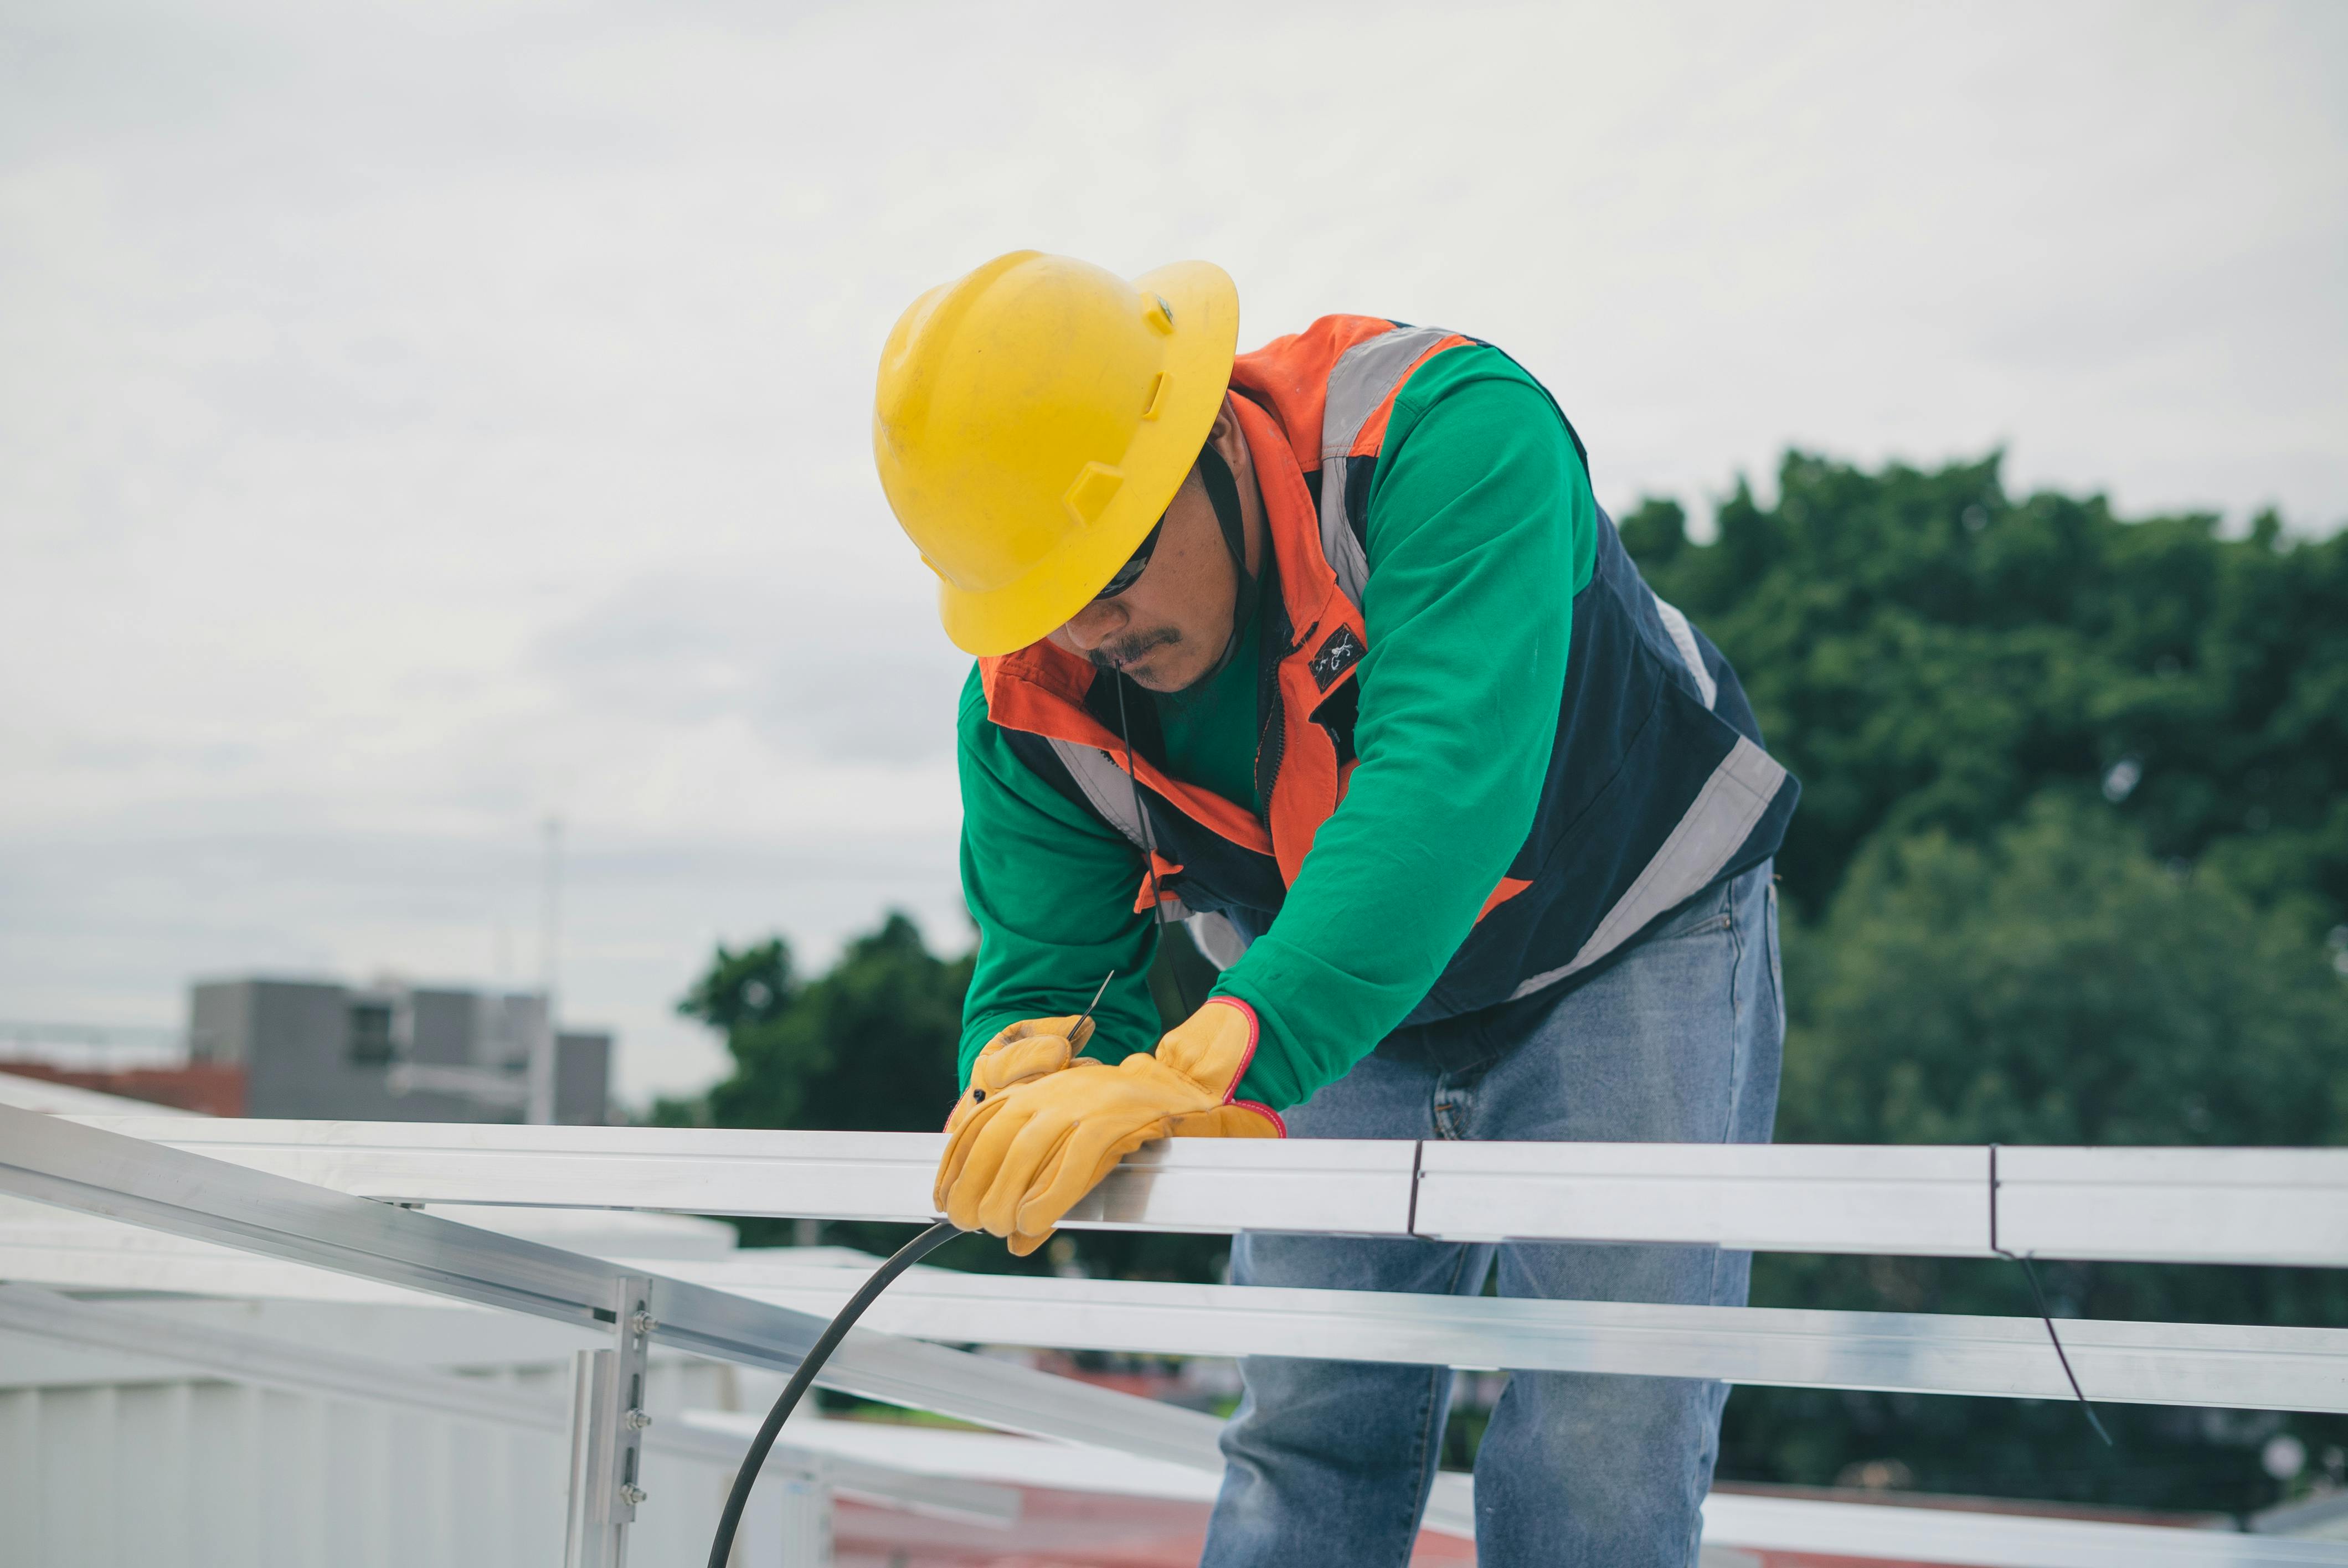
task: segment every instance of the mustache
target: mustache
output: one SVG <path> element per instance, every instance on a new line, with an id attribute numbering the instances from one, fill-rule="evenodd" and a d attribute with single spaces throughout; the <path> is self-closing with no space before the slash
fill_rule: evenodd
<path id="1" fill-rule="evenodd" d="M 1096 668 L 1111 672 L 1118 672 L 1133 665 L 1156 649 L 1179 643 L 1183 639 L 1177 629 L 1167 627 L 1128 636 L 1096 648 L 1086 654 L 1087 659 Z"/>

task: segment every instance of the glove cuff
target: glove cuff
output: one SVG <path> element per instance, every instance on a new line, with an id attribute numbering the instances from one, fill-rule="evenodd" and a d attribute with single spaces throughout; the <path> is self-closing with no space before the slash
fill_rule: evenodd
<path id="1" fill-rule="evenodd" d="M 1205 1091 L 1216 1104 L 1230 1104 L 1255 1053 L 1260 1039 L 1260 1020 L 1251 1005 L 1234 996 L 1220 995 L 1210 998 L 1191 1017 L 1162 1037 L 1153 1054 L 1159 1065 L 1178 1073 Z"/>
<path id="2" fill-rule="evenodd" d="M 1254 1101 L 1235 1100 L 1228 1103 L 1177 1118 L 1170 1131 L 1176 1138 L 1286 1138 L 1285 1122 L 1267 1105 Z"/>
<path id="3" fill-rule="evenodd" d="M 1268 1125 L 1270 1136 L 1286 1139 L 1287 1131 L 1283 1118 L 1268 1104 L 1254 1101 L 1234 1100 L 1231 1105 L 1231 1112 L 1251 1113 Z"/>

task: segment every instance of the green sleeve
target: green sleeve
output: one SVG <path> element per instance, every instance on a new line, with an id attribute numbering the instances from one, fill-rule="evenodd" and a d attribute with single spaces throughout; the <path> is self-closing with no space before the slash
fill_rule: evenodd
<path id="1" fill-rule="evenodd" d="M 1284 1108 L 1343 1075 L 1420 1002 L 1448 962 L 1529 834 L 1549 764 L 1562 695 L 1572 600 L 1595 565 L 1595 500 L 1561 416 L 1540 385 L 1495 349 L 1451 350 L 1418 373 L 1397 400 L 1367 505 L 1366 652 L 1361 665 L 1356 767 L 1342 804 L 1320 830 L 1276 919 L 1217 986 L 1256 1008 L 1263 1032 L 1240 1094 Z"/>
<path id="2" fill-rule="evenodd" d="M 983 692 L 974 666 L 963 695 L 958 723 L 958 760 L 963 815 L 960 866 L 965 899 L 981 933 L 974 971 L 964 1005 L 960 1055 L 961 1083 L 966 1086 L 972 1061 L 989 1039 L 1011 1021 L 1082 1012 L 1110 969 L 1117 975 L 1095 1010 L 1096 1038 L 1087 1053 L 1112 1061 L 1155 1044 L 1160 1023 L 1145 979 L 1158 937 L 1148 918 L 1132 908 L 1142 869 L 1138 853 L 1122 836 L 1056 792 L 1021 762 L 986 712 Z"/>

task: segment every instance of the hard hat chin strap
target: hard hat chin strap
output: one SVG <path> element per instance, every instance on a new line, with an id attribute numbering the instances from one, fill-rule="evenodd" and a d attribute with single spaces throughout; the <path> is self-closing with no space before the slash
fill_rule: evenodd
<path id="1" fill-rule="evenodd" d="M 1260 596 L 1260 578 L 1248 568 L 1244 520 L 1236 480 L 1226 460 L 1210 441 L 1200 451 L 1197 466 L 1234 567 L 1235 592 L 1231 628 L 1225 647 L 1214 664 L 1191 689 L 1210 680 L 1226 667 L 1238 647 L 1245 628 L 1257 610 Z"/>

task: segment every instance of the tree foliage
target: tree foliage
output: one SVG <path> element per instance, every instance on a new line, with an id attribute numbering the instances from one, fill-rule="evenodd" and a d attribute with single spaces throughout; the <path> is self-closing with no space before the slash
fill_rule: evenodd
<path id="1" fill-rule="evenodd" d="M 778 936 L 736 953 L 720 945 L 710 967 L 677 1004 L 677 1010 L 722 1032 L 736 1070 L 707 1094 L 705 1107 L 676 1106 L 671 1116 L 724 1126 L 934 1132 L 957 1094 L 955 1044 L 973 959 L 943 960 L 931 953 L 910 917 L 891 912 L 878 930 L 850 940 L 835 966 L 813 982 L 798 980 L 785 940 Z"/>
<path id="2" fill-rule="evenodd" d="M 2319 930 L 2348 921 L 2348 535 L 2291 543 L 2269 514 L 2242 538 L 2225 538 L 2206 515 L 2117 522 L 2104 501 L 2044 494 L 2008 500 L 1995 457 L 1927 473 L 1895 465 L 1877 474 L 1795 453 L 1780 467 L 1778 503 L 1765 509 L 1743 484 L 1720 507 L 1715 543 L 1693 545 L 1676 504 L 1650 501 L 1623 522 L 1623 538 L 1658 592 L 1695 619 L 1738 668 L 1771 746 L 1806 783 L 1781 866 L 1787 890 L 1807 916 L 1822 911 L 1869 837 L 1938 828 L 1975 839 L 2015 817 L 2051 784 L 2106 788 L 2156 856 L 2213 860 L 2261 901 L 2294 900 Z"/>
<path id="3" fill-rule="evenodd" d="M 1788 1142 L 2068 1144 L 2327 1144 L 2344 1141 L 2348 1010 L 2328 956 L 2289 915 L 2261 911 L 2223 880 L 2155 859 L 2101 797 L 2051 793 L 1982 845 L 1935 830 L 1869 846 L 1818 928 L 1788 933 L 1790 1022 L 1778 1137 Z M 1784 1481 L 1827 1482 L 1870 1462 L 1927 1489 L 2245 1511 L 2273 1499 L 2259 1445 L 2291 1426 L 2312 1450 L 2348 1442 L 2348 1421 L 2106 1405 L 2099 1413 L 2119 1440 L 2106 1450 L 2066 1405 L 1743 1389 L 1731 1400 L 1723 1473 Z M 2348 1278 L 2334 1271 L 2055 1264 L 2037 1266 L 2060 1314 L 2107 1318 L 2321 1325 L 2348 1323 Z M 2035 1310 L 2016 1265 L 1921 1258 L 1756 1257 L 1756 1304 L 2028 1316 Z"/>
<path id="4" fill-rule="evenodd" d="M 1790 1027 L 1779 1137 L 1795 1142 L 2090 1144 L 2326 1144 L 2343 1141 L 2342 1064 L 2348 1063 L 2348 1009 L 2326 954 L 2291 918 L 2260 909 L 2222 878 L 2157 861 L 2102 799 L 2051 791 L 1985 844 L 1962 844 L 1940 829 L 1879 842 L 1863 853 L 1818 928 L 1797 936 L 1805 981 Z"/>
<path id="5" fill-rule="evenodd" d="M 1650 501 L 1623 522 L 1624 539 L 1657 591 L 1690 613 L 1737 666 L 1773 749 L 1805 780 L 1804 798 L 1778 866 L 1788 897 L 1786 963 L 1789 1020 L 1781 1142 L 2319 1144 L 2343 1143 L 2348 1012 L 2334 966 L 2348 924 L 2348 539 L 2287 541 L 2271 516 L 2230 538 L 2206 516 L 2118 522 L 2100 498 L 2004 495 L 1996 457 L 1926 473 L 1894 465 L 1876 474 L 1794 453 L 1766 508 L 1743 486 L 1720 507 L 1714 543 L 1694 544 L 1676 505 Z M 2257 1445 L 2289 1425 L 2320 1455 L 2348 1446 L 2348 1424 L 2331 1419 L 2106 1406 L 2118 1447 L 2106 1450 L 2063 1404 L 1744 1389 L 1730 1401 L 1722 1473 L 1816 1484 L 1873 1471 L 1935 1489 L 2243 1511 L 2275 1500 Z M 2336 1272 L 2042 1265 L 2059 1313 L 2130 1318 L 2340 1325 L 2348 1321 L 2348 1286 Z M 1756 1303 L 1855 1309 L 2030 1314 L 2029 1288 L 2011 1264 L 1774 1255 L 1756 1259 Z"/>
<path id="6" fill-rule="evenodd" d="M 850 939 L 831 968 L 809 982 L 798 979 L 787 941 L 777 936 L 736 951 L 721 945 L 676 1008 L 723 1034 L 735 1071 L 702 1098 L 660 1102 L 653 1119 L 666 1125 L 933 1132 L 941 1127 L 958 1092 L 956 1055 L 962 1005 L 975 955 L 946 959 L 932 953 L 911 917 L 892 911 L 876 931 Z M 1057 1266 L 1128 1278 L 1203 1278 L 1219 1274 L 1226 1243 L 1213 1237 L 1069 1233 L 1064 1245 L 1022 1261 L 983 1237 L 956 1241 L 932 1255 L 932 1263 L 984 1271 L 1044 1272 Z M 912 1227 L 849 1223 L 823 1227 L 826 1240 L 885 1253 L 911 1235 Z M 1178 933 L 1163 943 L 1151 982 L 1162 999 L 1178 995 L 1169 966 L 1205 964 Z M 736 1221 L 749 1245 L 780 1242 L 792 1228 L 788 1222 Z M 1204 996 L 1210 971 L 1185 975 L 1189 996 Z"/>

